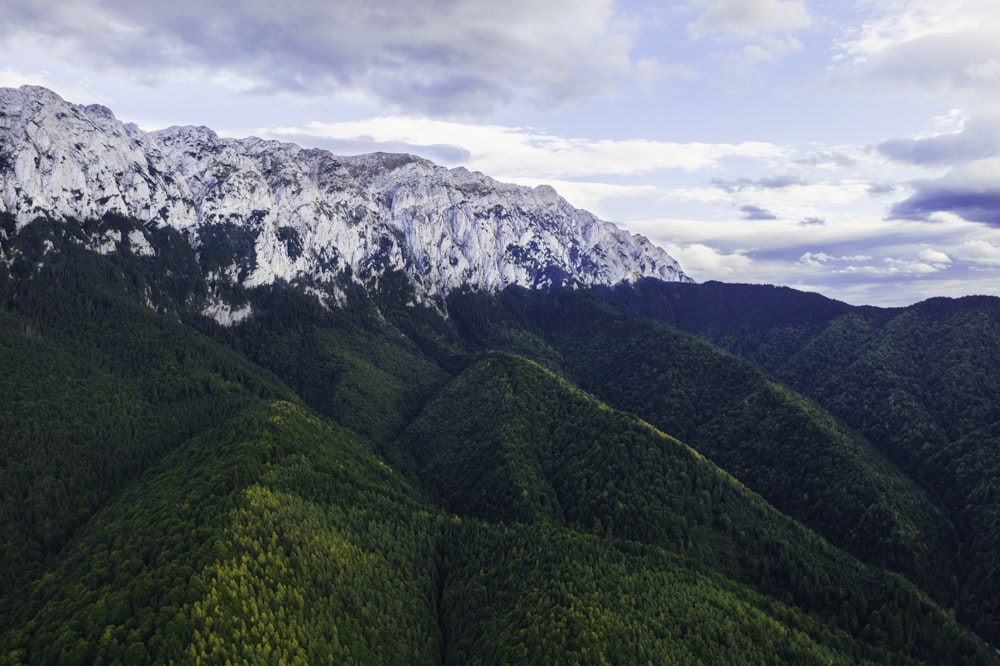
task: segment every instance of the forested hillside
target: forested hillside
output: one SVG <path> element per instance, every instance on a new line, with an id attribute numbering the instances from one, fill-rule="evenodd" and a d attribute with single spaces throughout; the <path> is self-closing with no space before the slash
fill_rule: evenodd
<path id="1" fill-rule="evenodd" d="M 998 471 L 994 406 L 997 304 L 994 300 L 932 302 L 899 311 L 853 308 L 815 296 L 764 287 L 643 283 L 622 288 L 455 294 L 442 309 L 414 304 L 406 277 L 387 272 L 377 293 L 347 287 L 338 306 L 286 283 L 249 290 L 216 284 L 203 271 L 205 260 L 174 230 L 150 230 L 120 217 L 69 225 L 38 221 L 17 232 L 7 217 L 0 241 L 0 494 L 0 663 L 178 663 L 803 663 L 996 664 L 997 589 L 994 473 Z M 145 234 L 155 253 L 93 253 L 79 239 L 108 229 Z M 226 328 L 204 315 L 206 304 L 220 299 L 250 307 L 251 315 Z"/>
<path id="2" fill-rule="evenodd" d="M 998 441 L 995 426 L 1000 417 L 1000 298 L 932 299 L 907 308 L 852 307 L 820 296 L 771 286 L 722 284 L 680 285 L 643 281 L 632 287 L 591 291 L 586 298 L 591 307 L 660 321 L 697 335 L 756 364 L 775 379 L 806 396 L 860 436 L 918 486 L 941 511 L 951 526 L 941 554 L 951 558 L 955 572 L 954 613 L 994 643 L 1000 642 L 1000 571 L 998 564 L 1000 495 L 996 492 Z"/>

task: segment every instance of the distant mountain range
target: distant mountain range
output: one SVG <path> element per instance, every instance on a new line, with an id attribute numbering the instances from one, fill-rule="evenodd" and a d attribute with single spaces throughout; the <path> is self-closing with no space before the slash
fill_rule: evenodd
<path id="1" fill-rule="evenodd" d="M 399 154 L 345 158 L 268 141 L 221 139 L 202 127 L 146 133 L 117 122 L 106 108 L 73 106 L 44 89 L 0 90 L 0 664 L 332 663 L 1000 664 L 1000 298 L 933 299 L 905 308 L 858 307 L 784 287 L 691 282 L 662 250 L 568 205 L 546 188 L 525 189 Z"/>

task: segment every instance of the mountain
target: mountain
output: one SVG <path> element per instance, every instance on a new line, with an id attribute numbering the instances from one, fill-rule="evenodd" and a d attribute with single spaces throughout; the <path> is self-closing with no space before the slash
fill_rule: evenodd
<path id="1" fill-rule="evenodd" d="M 0 663 L 577 663 L 1000 664 L 1000 580 L 997 575 L 1000 298 L 936 299 L 907 308 L 861 308 L 785 288 L 667 280 L 613 272 L 654 260 L 618 261 L 613 239 L 646 246 L 547 195 L 401 156 L 347 158 L 254 140 L 232 141 L 192 127 L 147 134 L 119 123 L 103 108 L 71 106 L 40 88 L 2 92 L 0 268 Z M 486 252 L 476 237 L 500 244 L 517 224 L 553 244 L 609 231 L 587 254 L 604 277 L 554 262 L 541 241 L 516 256 Z M 454 241 L 447 252 L 514 268 L 516 275 L 488 285 L 449 260 L 437 275 L 405 257 L 431 229 Z M 343 199 L 295 193 L 342 177 L 369 217 L 308 214 L 298 203 Z M 457 240 L 449 221 L 487 199 L 513 213 Z M 360 238 L 378 239 L 380 262 L 320 265 L 342 242 L 368 254 Z M 336 162 L 335 177 L 315 175 L 314 165 Z M 553 208 L 527 206 L 534 194 Z"/>
<path id="2" fill-rule="evenodd" d="M 351 280 L 374 286 L 388 268 L 405 273 L 415 287 L 416 299 L 439 299 L 458 288 L 469 287 L 495 291 L 509 285 L 612 284 L 648 276 L 666 280 L 688 280 L 675 260 L 641 236 L 634 236 L 571 206 L 548 186 L 529 188 L 502 183 L 462 168 L 447 170 L 415 156 L 381 153 L 352 157 L 257 138 L 225 139 L 206 127 L 174 127 L 150 133 L 118 121 L 106 107 L 72 105 L 45 88 L 0 89 L 0 211 L 13 214 L 20 228 L 37 217 L 90 219 L 113 213 L 139 220 L 149 229 L 166 226 L 182 231 L 199 253 L 204 271 L 214 280 L 251 287 L 282 281 L 301 284 L 337 301 L 343 300 L 343 284 Z M 90 237 L 86 245 L 102 253 L 125 245 L 137 252 L 150 251 L 145 235 L 138 230 L 126 238 L 112 233 Z M 210 312 L 232 317 L 231 309 L 217 303 Z"/>
<path id="3" fill-rule="evenodd" d="M 996 424 L 1000 422 L 1000 380 L 996 372 L 1000 359 L 1000 298 L 979 296 L 957 299 L 933 298 L 905 309 L 850 308 L 815 295 L 736 285 L 691 285 L 671 308 L 655 308 L 685 328 L 753 360 L 779 380 L 812 399 L 858 433 L 937 498 L 955 526 L 958 593 L 955 612 L 995 643 L 1000 641 L 1000 572 L 996 557 L 1000 540 L 1000 496 L 996 491 L 997 453 L 1000 449 Z M 783 312 L 734 305 L 748 300 L 772 300 L 784 304 Z M 644 291 L 680 294 L 666 284 L 649 282 Z M 715 306 L 698 306 L 698 319 L 685 312 L 687 299 Z"/>
<path id="4" fill-rule="evenodd" d="M 408 292 L 352 299 L 351 306 L 331 310 L 289 285 L 260 286 L 249 294 L 256 315 L 225 329 L 194 310 L 153 311 L 144 294 L 185 302 L 183 284 L 197 286 L 198 265 L 188 246 L 154 235 L 155 255 L 93 253 L 65 234 L 65 224 L 37 222 L 11 240 L 34 270 L 3 277 L 3 388 L 2 541 L 8 568 L 0 590 L 0 652 L 7 663 L 197 663 L 201 661 L 340 661 L 358 663 L 528 663 L 538 660 L 769 663 L 998 663 L 987 647 L 909 579 L 860 561 L 777 509 L 697 451 L 635 417 L 588 395 L 555 371 L 510 352 L 491 352 L 432 309 L 407 308 Z M 495 297 L 482 294 L 475 310 L 491 317 L 505 308 Z M 509 347 L 544 343 L 512 328 Z M 587 291 L 554 291 L 569 304 Z"/>
<path id="5" fill-rule="evenodd" d="M 548 348 L 548 355 L 523 346 L 516 351 L 552 365 L 555 357 L 561 372 L 582 388 L 610 404 L 634 414 L 700 451 L 777 507 L 862 559 L 906 574 L 944 603 L 953 603 L 955 567 L 950 552 L 956 534 L 943 512 L 919 485 L 899 472 L 876 447 L 752 365 L 677 329 L 610 309 L 601 294 L 582 292 L 571 297 L 563 293 L 542 294 L 508 291 L 495 298 L 502 308 L 491 307 L 489 320 L 481 319 L 482 298 L 474 294 L 453 297 L 448 311 L 465 333 L 487 348 L 502 348 L 511 331 L 527 331 Z"/>

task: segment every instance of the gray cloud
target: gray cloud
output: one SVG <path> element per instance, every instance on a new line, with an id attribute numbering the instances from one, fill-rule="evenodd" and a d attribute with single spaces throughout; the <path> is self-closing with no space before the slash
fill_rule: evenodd
<path id="1" fill-rule="evenodd" d="M 809 166 L 821 166 L 827 164 L 831 164 L 841 167 L 850 167 L 857 164 L 857 160 L 845 154 L 833 151 L 822 151 L 796 161 Z"/>
<path id="2" fill-rule="evenodd" d="M 744 219 L 751 220 L 774 220 L 778 219 L 775 214 L 764 208 L 753 205 L 743 205 L 740 209 L 744 215 Z"/>
<path id="3" fill-rule="evenodd" d="M 893 193 L 896 189 L 895 185 L 887 183 L 873 183 L 868 186 L 867 191 L 869 195 L 876 196 Z"/>
<path id="4" fill-rule="evenodd" d="M 1000 113 L 993 111 L 980 113 L 971 117 L 961 131 L 922 138 L 895 139 L 880 143 L 876 147 L 879 153 L 894 160 L 907 163 L 933 165 L 940 164 L 953 164 L 1000 154 Z"/>
<path id="5" fill-rule="evenodd" d="M 940 178 L 912 181 L 913 194 L 889 208 L 890 219 L 930 220 L 935 213 L 952 213 L 966 220 L 1000 227 L 1000 111 L 993 109 L 981 109 L 966 121 L 959 131 L 941 134 L 934 136 L 886 141 L 875 147 L 882 155 L 901 162 L 930 166 L 949 165 L 953 168 Z"/>
<path id="6" fill-rule="evenodd" d="M 780 176 L 766 177 L 754 180 L 745 178 L 736 180 L 713 179 L 710 183 L 729 193 L 734 193 L 749 189 L 780 189 L 796 185 L 803 185 L 806 183 L 796 176 L 790 175 L 778 175 Z"/>
<path id="7" fill-rule="evenodd" d="M 358 92 L 380 103 L 410 110 L 456 115 L 484 113 L 514 100 L 553 107 L 571 99 L 607 91 L 635 70 L 629 56 L 631 37 L 616 26 L 609 0 L 581 0 L 538 3 L 533 0 L 512 0 L 500 3 L 489 0 L 375 0 L 364 2 L 289 0 L 277 4 L 266 0 L 173 0 L 169 2 L 136 2 L 132 0 L 8 0 L 0 17 L 0 46 L 19 38 L 45 44 L 51 53 L 149 83 L 195 75 L 253 92 L 292 91 L 301 93 Z"/>
<path id="8" fill-rule="evenodd" d="M 889 213 L 890 219 L 900 219 L 929 221 L 934 213 L 948 212 L 959 216 L 966 220 L 1000 227 L 1000 158 L 990 158 L 969 163 L 954 169 L 941 178 L 913 181 L 914 193 L 910 197 L 893 205 Z"/>
<path id="9" fill-rule="evenodd" d="M 825 226 L 827 222 L 823 219 L 818 217 L 808 217 L 799 221 L 799 226 Z"/>
<path id="10" fill-rule="evenodd" d="M 944 212 L 951 212 L 969 221 L 979 222 L 1000 228 L 1000 187 L 991 192 L 966 192 L 949 190 L 945 188 L 926 187 L 920 189 L 916 194 L 905 200 L 894 204 L 890 210 L 890 219 L 902 219 L 928 221 L 933 213 Z"/>

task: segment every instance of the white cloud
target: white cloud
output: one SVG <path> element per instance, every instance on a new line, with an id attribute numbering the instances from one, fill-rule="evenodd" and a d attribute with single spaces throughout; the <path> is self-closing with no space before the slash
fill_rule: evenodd
<path id="1" fill-rule="evenodd" d="M 879 143 L 876 147 L 879 153 L 893 160 L 905 163 L 930 166 L 956 164 L 989 157 L 1000 154 L 1000 105 L 984 105 L 977 107 L 973 113 L 966 115 L 956 108 L 946 115 L 931 119 L 932 130 L 910 138 L 889 140 Z"/>
<path id="2" fill-rule="evenodd" d="M 729 201 L 730 197 L 726 192 L 716 187 L 673 187 L 665 190 L 660 201 L 665 204 L 686 201 L 705 203 L 720 203 Z"/>
<path id="3" fill-rule="evenodd" d="M 561 180 L 548 178 L 516 177 L 509 179 L 513 183 L 532 187 L 543 185 L 549 185 L 574 206 L 591 212 L 605 219 L 608 215 L 604 208 L 606 202 L 613 199 L 634 198 L 660 198 L 663 194 L 662 188 L 651 185 L 622 185 L 602 182 Z"/>
<path id="4" fill-rule="evenodd" d="M 831 263 L 843 263 L 852 264 L 871 261 L 874 258 L 869 255 L 833 256 L 823 252 L 806 252 L 800 257 L 799 262 L 804 265 L 812 267 L 822 267 Z"/>
<path id="5" fill-rule="evenodd" d="M 946 253 L 930 248 L 924 248 L 919 252 L 918 257 L 921 260 L 932 264 L 941 266 L 950 264 L 952 260 Z"/>
<path id="6" fill-rule="evenodd" d="M 107 99 L 84 86 L 66 85 L 52 81 L 45 72 L 27 73 L 16 71 L 10 68 L 0 69 L 0 87 L 8 87 L 15 88 L 24 85 L 36 85 L 46 87 L 67 99 L 71 99 L 77 103 L 98 103 L 107 104 Z"/>
<path id="7" fill-rule="evenodd" d="M 763 67 L 789 54 L 802 51 L 805 47 L 792 33 L 812 25 L 812 19 L 803 0 L 691 0 L 687 9 L 696 13 L 695 19 L 687 24 L 687 33 L 690 40 L 714 45 L 723 44 L 722 50 L 714 54 L 716 72 L 727 89 L 731 91 L 742 90 L 761 84 Z"/>
<path id="8" fill-rule="evenodd" d="M 751 61 L 762 62 L 772 61 L 789 53 L 798 52 L 803 50 L 803 44 L 792 36 L 784 39 L 778 39 L 766 36 L 761 38 L 759 42 L 745 47 L 742 52 L 743 56 Z"/>
<path id="9" fill-rule="evenodd" d="M 981 80 L 985 82 L 994 82 L 1000 79 L 1000 61 L 994 58 L 990 58 L 980 62 L 976 62 L 966 66 L 964 72 L 969 78 Z"/>
<path id="10" fill-rule="evenodd" d="M 978 222 L 1000 228 L 1000 156 L 972 161 L 955 167 L 940 178 L 915 180 L 912 184 L 916 191 L 910 197 L 893 205 L 890 212 L 891 216 L 898 219 L 934 221 L 942 213 L 951 213 L 969 221 Z"/>
<path id="11" fill-rule="evenodd" d="M 747 256 L 745 250 L 726 252 L 702 243 L 684 244 L 667 243 L 663 245 L 671 255 L 678 260 L 687 273 L 700 281 L 713 279 L 720 280 L 746 280 L 754 260 Z"/>
<path id="12" fill-rule="evenodd" d="M 688 25 L 689 35 L 694 39 L 699 39 L 708 35 L 717 34 L 742 37 L 752 37 L 767 33 L 788 32 L 808 27 L 813 22 L 804 3 L 799 0 L 694 0 L 692 7 L 701 12 L 697 19 Z"/>
<path id="13" fill-rule="evenodd" d="M 973 263 L 991 266 L 1000 266 L 1000 246 L 984 240 L 968 240 L 960 244 L 952 249 L 952 253 L 956 259 Z"/>
<path id="14" fill-rule="evenodd" d="M 844 50 L 861 58 L 889 51 L 904 43 L 941 33 L 953 33 L 996 26 L 1000 21 L 1000 7 L 992 0 L 953 0 L 944 4 L 933 0 L 869 0 L 861 7 L 866 7 L 871 15 L 854 29 L 854 34 L 842 43 Z"/>
<path id="15" fill-rule="evenodd" d="M 959 0 L 943 3 L 932 0 L 908 0 L 901 2 L 869 2 L 867 6 L 872 16 L 840 40 L 841 61 L 853 66 L 862 77 L 881 86 L 896 85 L 931 94 L 949 90 L 974 90 L 994 97 L 997 92 L 986 87 L 993 83 L 1000 69 L 1000 5 L 993 0 Z"/>
<path id="16" fill-rule="evenodd" d="M 901 273 L 915 275 L 935 273 L 946 268 L 944 264 L 931 264 L 926 262 L 904 259 L 886 258 L 884 261 L 886 265 L 885 272 L 890 274 L 895 273 Z"/>
<path id="17" fill-rule="evenodd" d="M 303 127 L 274 128 L 256 130 L 261 136 L 290 140 L 331 140 L 345 142 L 367 142 L 372 150 L 378 150 L 378 144 L 427 145 L 450 145 L 465 156 L 460 164 L 501 179 L 532 177 L 554 179 L 604 175 L 621 175 L 638 174 L 663 169 L 694 171 L 717 166 L 727 158 L 775 159 L 785 155 L 787 150 L 773 144 L 763 142 L 721 143 L 683 143 L 641 139 L 625 140 L 610 140 L 563 137 L 532 128 L 463 123 L 404 116 L 394 116 L 339 123 L 310 123 Z"/>
<path id="18" fill-rule="evenodd" d="M 917 259 L 886 257 L 876 261 L 873 256 L 864 254 L 858 255 L 833 256 L 824 252 L 806 252 L 800 258 L 798 263 L 808 268 L 829 270 L 841 274 L 861 274 L 874 276 L 909 275 L 924 275 L 938 272 L 947 269 L 951 259 L 942 253 L 926 249 L 921 251 Z"/>

